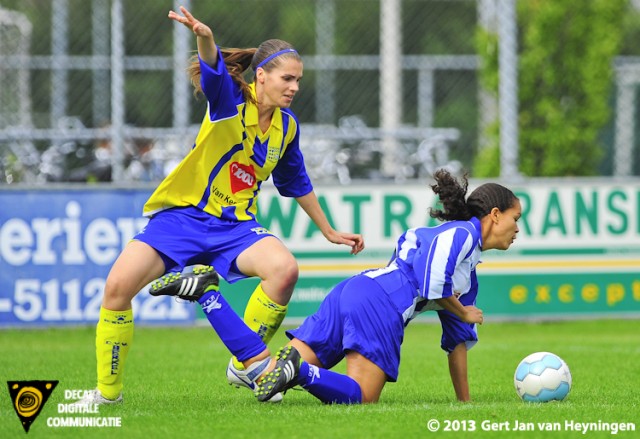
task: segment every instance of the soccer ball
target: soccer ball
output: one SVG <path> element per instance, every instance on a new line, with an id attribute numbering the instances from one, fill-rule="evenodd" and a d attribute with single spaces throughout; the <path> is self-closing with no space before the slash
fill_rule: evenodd
<path id="1" fill-rule="evenodd" d="M 572 377 L 569 369 L 566 363 L 559 357 L 553 353 L 545 352 L 536 352 L 526 357 L 521 361 L 516 369 L 514 376 L 514 382 L 516 391 L 523 400 L 529 402 L 546 402 L 554 400 L 560 401 L 566 398 L 572 386 Z"/>

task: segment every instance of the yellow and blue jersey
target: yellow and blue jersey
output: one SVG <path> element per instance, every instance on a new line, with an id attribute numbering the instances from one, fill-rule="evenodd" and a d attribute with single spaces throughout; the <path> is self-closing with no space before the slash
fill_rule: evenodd
<path id="1" fill-rule="evenodd" d="M 274 184 L 282 196 L 299 197 L 310 193 L 313 189 L 305 168 L 302 154 L 299 147 L 299 121 L 289 109 L 275 108 L 270 127 L 265 134 L 259 129 L 258 110 L 256 105 L 245 100 L 242 91 L 229 75 L 219 50 L 217 64 L 213 67 L 200 60 L 201 84 L 208 103 L 206 113 L 193 148 L 174 170 L 164 179 L 145 204 L 143 211 L 145 216 L 151 216 L 160 211 L 175 207 L 194 206 L 220 219 L 234 221 L 254 220 L 257 212 L 256 199 L 263 183 L 272 175 Z M 251 84 L 251 92 L 255 95 L 255 84 Z"/>

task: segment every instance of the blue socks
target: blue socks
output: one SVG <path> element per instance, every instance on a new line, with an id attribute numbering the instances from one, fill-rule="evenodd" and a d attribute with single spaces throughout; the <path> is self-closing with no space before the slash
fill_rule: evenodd
<path id="1" fill-rule="evenodd" d="M 219 292 L 212 289 L 206 293 L 198 300 L 209 322 L 229 351 L 241 362 L 253 357 L 263 352 L 266 348 L 265 344 L 257 333 L 253 332 L 235 312 L 224 298 Z"/>
<path id="2" fill-rule="evenodd" d="M 359 404 L 363 401 L 360 386 L 355 380 L 348 376 L 315 366 L 302 361 L 298 378 L 297 383 L 314 396 L 327 404 Z"/>
<path id="3" fill-rule="evenodd" d="M 257 333 L 253 332 L 235 312 L 224 298 L 219 291 L 212 290 L 207 292 L 198 300 L 209 322 L 229 351 L 241 362 L 258 355 L 266 349 L 266 345 Z M 362 396 L 359 384 L 351 377 L 314 366 L 302 361 L 297 383 L 314 396 L 326 404 L 358 404 L 362 402 Z"/>

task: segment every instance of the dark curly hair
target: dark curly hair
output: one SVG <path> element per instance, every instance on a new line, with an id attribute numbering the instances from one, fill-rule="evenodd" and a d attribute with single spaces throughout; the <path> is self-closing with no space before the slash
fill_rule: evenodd
<path id="1" fill-rule="evenodd" d="M 432 190 L 437 194 L 442 205 L 442 209 L 430 209 L 430 216 L 443 221 L 458 220 L 468 220 L 473 217 L 481 218 L 488 214 L 496 206 L 501 212 L 511 208 L 517 198 L 511 190 L 497 183 L 486 183 L 476 188 L 465 201 L 468 185 L 468 174 L 465 174 L 460 182 L 446 170 L 440 169 L 434 173 L 435 184 L 431 185 Z"/>

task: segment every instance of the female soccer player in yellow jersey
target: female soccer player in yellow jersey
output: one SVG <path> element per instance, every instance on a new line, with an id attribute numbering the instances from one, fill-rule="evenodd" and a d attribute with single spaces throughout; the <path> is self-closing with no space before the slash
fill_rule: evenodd
<path id="1" fill-rule="evenodd" d="M 289 108 L 298 90 L 304 67 L 299 55 L 286 41 L 268 39 L 256 49 L 221 49 L 216 46 L 212 31 L 181 6 L 181 14 L 171 11 L 168 17 L 192 30 L 197 40 L 198 56 L 189 69 L 195 90 L 207 98 L 207 110 L 193 148 L 152 194 L 144 207 L 144 215 L 150 218 L 148 225 L 124 248 L 108 275 L 96 334 L 97 388 L 79 403 L 102 404 L 122 401 L 123 371 L 133 336 L 132 298 L 153 280 L 168 272 L 180 272 L 184 267 L 197 264 L 210 265 L 229 283 L 248 277 L 259 277 L 261 281 L 249 300 L 244 317 L 248 326 L 267 343 L 283 321 L 298 275 L 298 266 L 293 256 L 282 242 L 256 221 L 257 197 L 263 182 L 271 176 L 281 196 L 294 197 L 329 242 L 350 246 L 353 255 L 365 248 L 362 235 L 335 231 L 321 209 L 306 171 L 299 145 L 299 122 Z M 229 364 L 228 377 L 232 383 L 254 388 L 254 381 L 243 374 L 243 363 L 250 364 L 258 353 L 251 350 L 240 336 L 233 336 L 232 350 L 236 357 Z M 218 312 L 217 321 L 224 321 L 224 313 L 234 313 L 226 303 L 208 303 L 207 310 Z M 196 270 L 181 277 L 195 286 L 209 277 Z M 255 71 L 254 82 L 248 85 L 243 78 L 243 72 L 250 67 Z M 179 273 L 165 276 L 165 281 L 174 283 Z M 231 326 L 227 334 L 237 334 Z"/>

